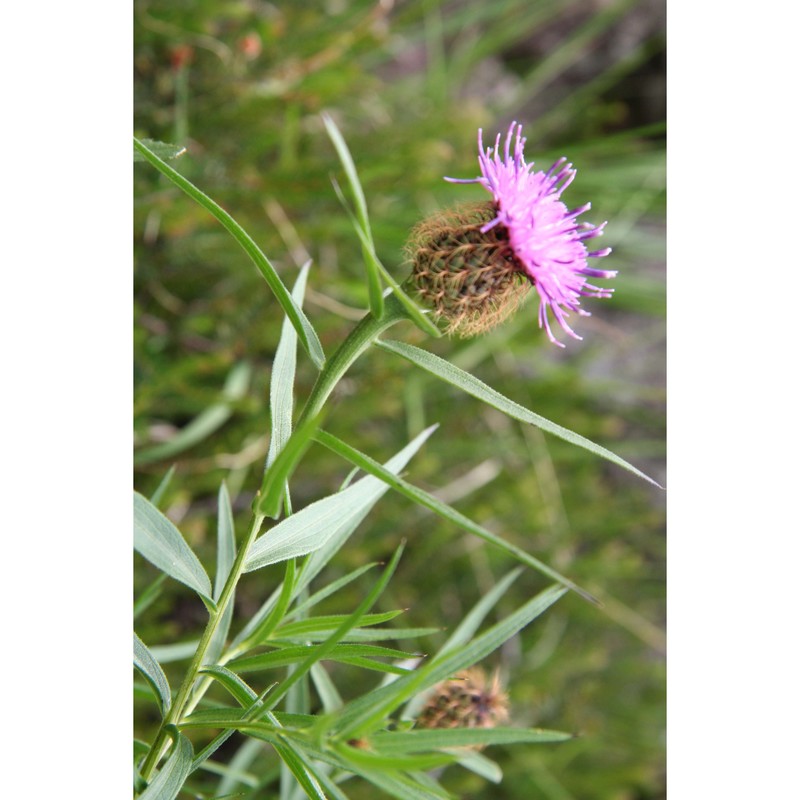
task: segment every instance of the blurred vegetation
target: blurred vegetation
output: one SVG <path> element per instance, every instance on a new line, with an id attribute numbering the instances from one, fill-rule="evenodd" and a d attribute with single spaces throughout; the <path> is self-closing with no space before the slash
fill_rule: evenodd
<path id="1" fill-rule="evenodd" d="M 290 286 L 302 262 L 313 259 L 305 307 L 329 355 L 367 307 L 359 244 L 330 184 L 342 172 L 319 115 L 329 111 L 349 143 L 366 193 L 378 254 L 399 281 L 408 274 L 401 251 L 409 229 L 425 214 L 463 200 L 484 199 L 481 187 L 447 185 L 442 176 L 475 177 L 478 126 L 491 138 L 515 119 L 524 124 L 527 157 L 545 167 L 563 153 L 579 170 L 564 199 L 572 208 L 591 199 L 590 221 L 610 220 L 604 242 L 615 248 L 606 265 L 620 270 L 612 300 L 586 302 L 594 316 L 576 322 L 586 340 L 555 349 L 537 327 L 535 300 L 494 333 L 475 340 L 427 340 L 408 324 L 391 333 L 441 354 L 537 413 L 609 447 L 663 483 L 665 479 L 664 160 L 664 8 L 660 2 L 531 0 L 260 2 L 256 0 L 135 0 L 135 134 L 188 147 L 176 168 L 230 212 L 257 241 Z M 574 731 L 581 737 L 564 745 L 492 749 L 506 776 L 497 787 L 455 768 L 442 782 L 459 797 L 564 800 L 654 800 L 665 796 L 665 501 L 663 493 L 610 464 L 503 416 L 381 351 L 360 360 L 340 387 L 326 424 L 331 432 L 381 460 L 395 452 L 427 423 L 442 426 L 410 466 L 409 478 L 602 597 L 600 610 L 570 594 L 501 653 L 498 662 L 510 695 L 514 723 Z M 135 488 L 151 494 L 173 463 L 177 467 L 162 504 L 206 562 L 213 560 L 217 489 L 225 479 L 244 526 L 268 448 L 268 378 L 281 324 L 280 308 L 247 258 L 217 222 L 144 163 L 135 167 Z M 409 545 L 384 603 L 408 608 L 404 625 L 449 628 L 512 564 L 507 557 L 388 493 L 339 556 L 336 574 L 387 556 L 404 536 Z M 171 582 L 136 627 L 148 645 L 182 642 L 198 636 L 205 615 L 201 603 Z M 349 467 L 321 447 L 313 447 L 294 476 L 293 502 L 297 508 L 337 488 Z M 237 614 L 253 613 L 281 578 L 278 565 L 244 578 Z M 545 585 L 544 577 L 528 571 L 503 599 L 509 608 Z M 301 353 L 296 384 L 300 404 L 314 381 L 315 369 Z M 136 555 L 136 588 L 141 593 L 157 573 Z M 191 439 L 180 450 L 173 437 L 203 413 Z M 149 736 L 154 719 L 137 718 L 137 736 Z M 352 781 L 346 789 L 352 798 L 375 796 Z M 346 698 L 349 673 L 342 668 L 338 686 Z M 265 746 L 264 773 L 276 765 Z"/>

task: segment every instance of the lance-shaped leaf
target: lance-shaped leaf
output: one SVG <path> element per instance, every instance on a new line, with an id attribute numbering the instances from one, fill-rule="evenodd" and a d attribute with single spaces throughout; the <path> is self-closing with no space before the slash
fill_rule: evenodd
<path id="1" fill-rule="evenodd" d="M 315 438 L 322 444 L 373 475 L 379 477 L 399 493 L 488 542 L 508 552 L 520 561 L 568 587 L 595 605 L 600 604 L 592 595 L 546 564 L 520 548 L 508 542 L 431 495 L 388 471 L 375 461 L 344 442 L 324 431 L 318 431 Z"/>
<path id="2" fill-rule="evenodd" d="M 171 691 L 166 677 L 160 665 L 148 648 L 134 632 L 134 665 L 147 680 L 154 692 L 159 703 L 162 716 L 166 714 L 171 704 Z"/>
<path id="3" fill-rule="evenodd" d="M 226 484 L 222 482 L 218 494 L 217 537 L 217 566 L 214 584 L 214 598 L 218 600 L 224 586 L 236 556 L 236 545 L 233 512 L 229 495 Z"/>
<path id="4" fill-rule="evenodd" d="M 271 465 L 291 435 L 292 429 L 293 394 L 296 366 L 296 352 L 297 334 L 287 317 L 283 324 L 280 338 L 273 362 L 270 383 L 270 415 L 271 429 L 267 465 Z M 311 261 L 302 267 L 292 291 L 292 296 L 297 304 L 302 307 L 306 284 Z"/>
<path id="5" fill-rule="evenodd" d="M 370 744 L 375 751 L 384 755 L 401 754 L 426 751 L 439 748 L 466 747 L 478 745 L 530 743 L 546 743 L 566 741 L 573 738 L 571 734 L 552 730 L 500 727 L 495 728 L 423 729 L 402 732 L 378 733 L 369 738 Z"/>
<path id="6" fill-rule="evenodd" d="M 233 367 L 226 379 L 219 402 L 214 403 L 202 411 L 171 438 L 166 441 L 138 451 L 134 456 L 134 463 L 140 465 L 170 458 L 184 451 L 212 435 L 233 415 L 234 404 L 244 396 L 249 382 L 251 368 L 249 364 L 241 363 Z"/>
<path id="7" fill-rule="evenodd" d="M 375 317 L 381 317 L 383 313 L 383 299 L 378 271 L 377 259 L 374 255 L 374 246 L 364 193 L 350 152 L 344 139 L 333 120 L 328 114 L 323 113 L 322 118 L 328 134 L 336 150 L 349 182 L 355 203 L 357 219 L 353 221 L 364 235 L 366 241 L 362 243 L 362 247 L 366 273 L 370 310 Z"/>
<path id="8" fill-rule="evenodd" d="M 186 152 L 186 147 L 157 141 L 150 139 L 142 139 L 141 143 L 145 145 L 153 154 L 164 160 L 177 158 Z M 134 147 L 133 154 L 133 158 L 134 162 L 146 161 L 144 155 Z"/>
<path id="9" fill-rule="evenodd" d="M 198 593 L 207 605 L 213 607 L 211 583 L 200 562 L 175 525 L 148 500 L 138 492 L 134 492 L 134 547 L 144 557 L 168 575 L 190 587 Z"/>
<path id="10" fill-rule="evenodd" d="M 310 444 L 314 432 L 327 411 L 324 409 L 319 415 L 305 418 L 293 432 L 273 461 L 265 471 L 260 489 L 253 503 L 254 510 L 257 514 L 277 518 L 280 514 L 288 480 Z"/>
<path id="11" fill-rule="evenodd" d="M 218 494 L 217 537 L 217 564 L 214 582 L 214 600 L 218 603 L 236 556 L 236 546 L 233 514 L 229 494 L 226 486 L 223 481 Z M 213 664 L 217 662 L 224 648 L 233 616 L 234 604 L 229 602 L 224 611 L 222 617 L 213 634 L 204 659 L 204 664 Z"/>
<path id="12" fill-rule="evenodd" d="M 256 692 L 237 674 L 223 666 L 213 665 L 207 665 L 200 670 L 201 673 L 210 675 L 226 689 L 243 708 L 249 708 L 258 696 Z"/>
<path id="13" fill-rule="evenodd" d="M 374 345 L 400 356 L 513 418 L 536 426 L 572 444 L 576 445 L 612 462 L 654 485 L 661 488 L 660 484 L 614 453 L 584 437 L 557 424 L 529 410 L 506 397 L 477 378 L 436 355 L 411 345 L 395 341 L 377 340 Z"/>
<path id="14" fill-rule="evenodd" d="M 193 751 L 192 744 L 188 738 L 170 726 L 168 730 L 174 738 L 174 744 L 169 756 L 157 775 L 152 779 L 147 788 L 140 796 L 138 800 L 173 800 L 179 793 L 192 767 Z"/>
<path id="15" fill-rule="evenodd" d="M 370 475 L 344 490 L 315 502 L 289 517 L 269 530 L 254 542 L 246 559 L 244 569 L 250 571 L 294 557 L 305 555 L 319 549 L 330 539 L 360 522 L 388 488 L 387 484 Z M 434 430 L 435 425 L 424 431 L 384 465 L 389 472 L 395 473 L 402 469 Z"/>

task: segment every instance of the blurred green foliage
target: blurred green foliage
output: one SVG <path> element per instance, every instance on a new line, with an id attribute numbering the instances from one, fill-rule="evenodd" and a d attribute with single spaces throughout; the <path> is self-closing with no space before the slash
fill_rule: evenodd
<path id="1" fill-rule="evenodd" d="M 663 6 L 659 3 L 530 0 L 385 2 L 349 0 L 309 3 L 136 0 L 135 11 L 135 134 L 187 147 L 175 166 L 234 216 L 256 240 L 290 286 L 304 260 L 313 258 L 305 307 L 329 355 L 367 307 L 359 244 L 330 184 L 342 171 L 319 114 L 332 114 L 349 144 L 366 194 L 378 255 L 400 281 L 408 274 L 402 250 L 409 228 L 430 211 L 464 200 L 483 199 L 481 187 L 447 185 L 442 176 L 475 177 L 477 127 L 490 139 L 515 119 L 524 124 L 527 157 L 544 166 L 563 153 L 579 170 L 564 199 L 572 208 L 591 199 L 590 221 L 608 220 L 609 268 L 620 269 L 612 301 L 586 301 L 594 316 L 576 322 L 584 340 L 559 351 L 538 331 L 534 302 L 493 333 L 476 340 L 427 339 L 409 325 L 392 332 L 448 358 L 535 412 L 601 443 L 664 483 L 665 427 Z M 408 477 L 593 591 L 606 602 L 600 610 L 570 595 L 499 655 L 515 723 L 575 731 L 581 737 L 564 745 L 492 749 L 506 776 L 498 787 L 456 769 L 442 780 L 457 796 L 557 800 L 654 800 L 665 796 L 664 494 L 611 465 L 511 420 L 375 349 L 358 362 L 339 389 L 326 424 L 331 432 L 382 461 L 432 421 L 442 426 L 416 458 Z M 136 468 L 135 488 L 151 494 L 173 462 L 177 468 L 162 503 L 206 563 L 213 562 L 216 493 L 226 480 L 240 527 L 246 524 L 268 446 L 268 381 L 282 319 L 279 307 L 251 263 L 216 221 L 144 163 L 135 165 L 135 444 L 139 453 L 170 439 L 197 416 L 224 400 L 230 413 L 217 429 L 167 459 L 142 459 Z M 339 557 L 335 575 L 390 554 L 404 536 L 409 546 L 385 598 L 386 607 L 408 607 L 404 625 L 449 628 L 511 565 L 508 559 L 389 492 Z M 151 646 L 196 638 L 205 615 L 200 602 L 169 582 L 136 629 Z M 316 445 L 295 473 L 293 503 L 298 508 L 341 485 L 349 466 Z M 252 613 L 281 578 L 279 565 L 243 579 L 237 614 Z M 529 571 L 503 601 L 509 608 L 546 585 L 542 577 Z M 301 404 L 317 373 L 302 354 L 296 377 Z M 244 363 L 251 369 L 246 390 L 225 396 L 226 379 Z M 139 593 L 156 578 L 156 571 L 136 556 L 136 586 Z M 352 798 L 374 796 L 370 787 L 346 784 Z M 141 717 L 136 734 L 146 738 L 155 720 Z M 264 773 L 276 765 L 265 747 Z M 345 667 L 338 686 L 347 695 Z"/>

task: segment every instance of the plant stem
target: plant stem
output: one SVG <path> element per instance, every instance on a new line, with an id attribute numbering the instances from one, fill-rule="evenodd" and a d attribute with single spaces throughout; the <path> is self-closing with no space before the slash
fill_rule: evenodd
<path id="1" fill-rule="evenodd" d="M 376 319 L 370 312 L 360 321 L 328 361 L 320 373 L 295 427 L 300 426 L 307 418 L 316 416 L 321 410 L 325 402 L 341 378 L 352 364 L 383 331 L 400 320 L 408 318 L 408 313 L 392 293 L 386 299 L 383 316 Z"/>
<path id="2" fill-rule="evenodd" d="M 255 515 L 249 531 L 238 552 L 221 594 L 215 610 L 211 612 L 209 620 L 180 688 L 167 714 L 163 720 L 152 746 L 142 766 L 141 775 L 145 782 L 149 780 L 163 753 L 167 737 L 167 725 L 178 725 L 183 715 L 193 686 L 204 661 L 209 646 L 226 608 L 233 598 L 236 586 L 242 574 L 247 554 L 260 529 L 264 519 L 264 515 Z"/>
<path id="3" fill-rule="evenodd" d="M 247 536 L 240 547 L 219 599 L 216 609 L 211 612 L 209 620 L 180 688 L 163 721 L 142 766 L 141 777 L 148 782 L 162 756 L 167 744 L 167 726 L 178 725 L 187 710 L 194 707 L 211 682 L 208 678 L 198 688 L 198 692 L 192 698 L 192 691 L 204 662 L 210 644 L 225 610 L 233 598 L 237 584 L 243 572 L 247 554 L 263 523 L 264 515 L 255 515 Z M 352 364 L 384 330 L 400 320 L 408 318 L 408 313 L 392 293 L 386 300 L 383 316 L 376 319 L 370 312 L 362 319 L 328 361 L 320 373 L 297 423 L 298 426 L 308 418 L 318 414 L 338 382 Z"/>

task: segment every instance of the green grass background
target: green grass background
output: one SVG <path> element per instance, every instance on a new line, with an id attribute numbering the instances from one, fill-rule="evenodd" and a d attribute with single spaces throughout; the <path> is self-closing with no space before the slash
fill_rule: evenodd
<path id="1" fill-rule="evenodd" d="M 305 307 L 329 355 L 367 307 L 359 243 L 330 183 L 343 175 L 319 114 L 328 110 L 348 142 L 365 190 L 378 254 L 399 281 L 408 275 L 401 248 L 412 225 L 438 207 L 485 197 L 480 187 L 448 185 L 442 176 L 475 177 L 477 127 L 491 137 L 515 119 L 524 124 L 527 157 L 543 167 L 565 154 L 579 170 L 564 198 L 572 208 L 591 199 L 588 221 L 610 220 L 604 242 L 615 249 L 603 266 L 619 269 L 613 300 L 586 302 L 593 316 L 576 322 L 585 339 L 557 350 L 537 327 L 535 300 L 495 332 L 475 340 L 428 339 L 407 324 L 391 333 L 444 356 L 537 413 L 608 447 L 665 483 L 665 379 L 663 5 L 649 2 L 478 2 L 181 2 L 134 2 L 135 133 L 189 148 L 175 166 L 234 216 L 269 256 L 288 286 L 307 257 L 313 259 Z M 326 425 L 331 432 L 383 461 L 428 423 L 441 428 L 408 467 L 408 479 L 442 495 L 464 513 L 555 567 L 604 599 L 600 610 L 570 594 L 495 656 L 510 693 L 513 723 L 574 731 L 580 737 L 566 744 L 492 749 L 506 776 L 499 788 L 452 767 L 442 780 L 458 797 L 563 800 L 652 800 L 665 796 L 665 494 L 604 461 L 516 422 L 376 349 L 358 362 L 337 391 Z M 213 561 L 217 488 L 226 480 L 240 527 L 246 524 L 268 445 L 268 385 L 282 319 L 278 305 L 245 255 L 217 222 L 144 163 L 135 165 L 135 488 L 150 494 L 173 463 L 177 470 L 162 504 L 206 563 Z M 449 628 L 513 563 L 506 557 L 389 492 L 334 562 L 328 578 L 390 554 L 403 537 L 409 546 L 381 608 L 408 607 L 403 625 Z M 205 611 L 197 599 L 170 582 L 137 628 L 148 645 L 188 641 L 201 631 Z M 292 497 L 296 508 L 336 489 L 349 468 L 321 447 L 313 447 L 295 474 Z M 278 565 L 245 577 L 236 609 L 241 618 L 254 611 L 283 575 Z M 162 449 L 179 431 L 220 403 L 225 412 L 179 452 Z M 503 600 L 506 612 L 547 584 L 543 577 L 528 570 Z M 301 403 L 316 377 L 314 367 L 300 354 L 296 389 Z M 361 674 L 343 669 L 334 675 L 345 698 L 361 692 Z M 140 591 L 156 577 L 153 569 L 136 555 L 135 584 Z M 144 702 L 136 717 L 137 735 L 148 736 L 154 722 Z M 359 600 L 355 586 L 349 605 L 337 594 L 329 612 L 349 611 Z M 369 798 L 374 790 L 348 782 L 348 795 Z M 239 391 L 224 395 L 226 380 L 244 379 Z M 170 678 L 185 664 L 165 664 Z M 415 643 L 429 653 L 436 642 Z"/>

